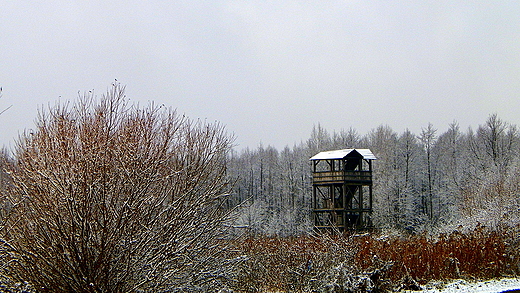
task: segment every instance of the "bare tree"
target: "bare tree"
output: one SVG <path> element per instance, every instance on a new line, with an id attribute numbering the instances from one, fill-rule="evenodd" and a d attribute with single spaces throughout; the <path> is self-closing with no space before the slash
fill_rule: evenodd
<path id="1" fill-rule="evenodd" d="M 495 167 L 499 168 L 499 171 L 503 172 L 506 167 L 512 162 L 512 157 L 517 149 L 518 141 L 517 137 L 518 133 L 516 126 L 507 123 L 500 119 L 496 113 L 489 116 L 489 117 L 484 126 L 480 126 L 477 131 L 477 135 L 480 141 L 480 145 L 483 151 L 487 156 Z"/>
<path id="2" fill-rule="evenodd" d="M 354 148 L 358 145 L 360 140 L 360 136 L 356 130 L 352 127 L 350 127 L 347 132 L 346 130 L 342 130 L 338 133 L 334 132 L 332 136 L 332 144 L 334 149 Z"/>
<path id="3" fill-rule="evenodd" d="M 374 177 L 378 179 L 374 181 L 374 208 L 373 219 L 375 224 L 384 227 L 389 227 L 394 225 L 395 211 L 391 203 L 394 202 L 398 194 L 398 186 L 399 174 L 397 173 L 398 165 L 397 161 L 398 155 L 397 149 L 398 141 L 398 135 L 389 125 L 381 125 L 367 134 L 363 140 L 363 145 L 373 150 L 378 159 L 377 166 L 374 171 Z"/>
<path id="4" fill-rule="evenodd" d="M 397 184 L 397 196 L 394 203 L 396 206 L 394 217 L 397 227 L 401 227 L 411 231 L 415 230 L 422 221 L 423 216 L 419 213 L 421 202 L 419 184 L 417 184 L 420 180 L 420 157 L 422 154 L 422 150 L 416 135 L 412 133 L 408 128 L 399 136 L 396 147 L 398 152 L 397 156 L 396 172 L 398 173 Z"/>
<path id="5" fill-rule="evenodd" d="M 332 141 L 330 135 L 327 130 L 318 123 L 317 125 L 314 125 L 311 133 L 311 137 L 307 140 L 308 156 L 310 157 L 319 152 L 325 150 L 330 149 Z"/>
<path id="6" fill-rule="evenodd" d="M 433 175 L 432 162 L 433 164 L 432 155 L 432 149 L 434 146 L 437 139 L 436 135 L 437 129 L 433 128 L 433 124 L 429 123 L 427 127 L 422 129 L 419 139 L 423 145 L 424 149 L 426 153 L 426 166 L 427 188 L 427 198 L 424 199 L 423 204 L 425 208 L 425 213 L 429 216 L 430 223 L 434 221 L 433 212 Z"/>
<path id="7" fill-rule="evenodd" d="M 435 165 L 437 194 L 439 201 L 439 210 L 440 224 L 449 222 L 458 217 L 460 213 L 460 205 L 462 204 L 461 193 L 465 189 L 464 182 L 464 175 L 467 171 L 467 161 L 463 157 L 467 152 L 464 146 L 465 136 L 460 130 L 458 123 L 454 121 L 450 123 L 447 131 L 439 135 L 432 152 L 437 161 Z"/>
<path id="8" fill-rule="evenodd" d="M 92 93 L 86 94 L 73 104 L 58 105 L 46 111 L 40 111 L 35 130 L 25 135 L 19 140 L 15 154 L 15 162 L 8 168 L 14 185 L 6 194 L 14 207 L 4 229 L 4 250 L 10 262 L 8 273 L 13 279 L 29 281 L 39 292 L 140 292 L 182 291 L 191 286 L 202 286 L 225 277 L 225 261 L 219 259 L 222 248 L 220 238 L 225 231 L 230 212 L 223 208 L 224 199 L 230 188 L 226 173 L 225 158 L 232 145 L 232 139 L 221 125 L 189 120 L 174 111 L 153 105 L 143 108 L 127 104 L 123 86 L 114 84 L 98 103 Z"/>

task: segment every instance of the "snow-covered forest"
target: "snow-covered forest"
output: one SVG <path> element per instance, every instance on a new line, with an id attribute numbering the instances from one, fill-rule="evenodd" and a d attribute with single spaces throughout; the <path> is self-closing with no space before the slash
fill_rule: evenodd
<path id="1" fill-rule="evenodd" d="M 331 133 L 318 124 L 313 128 L 309 139 L 280 151 L 271 146 L 233 151 L 233 138 L 220 123 L 209 124 L 179 115 L 173 110 L 152 105 L 142 108 L 128 103 L 122 86 L 114 84 L 98 102 L 91 93 L 81 97 L 73 104 L 58 105 L 41 111 L 34 130 L 28 130 L 19 139 L 15 149 L 0 151 L 0 287 L 10 292 L 364 292 L 427 288 L 430 281 L 457 278 L 492 278 L 517 275 L 520 270 L 518 233 L 520 225 L 520 134 L 516 127 L 493 114 L 476 127 L 463 130 L 454 122 L 443 133 L 430 124 L 417 133 L 397 133 L 388 126 L 381 126 L 363 135 L 352 129 Z M 374 207 L 372 219 L 377 231 L 343 234 L 311 233 L 311 169 L 309 158 L 319 152 L 345 148 L 369 148 L 377 158 L 374 164 Z"/>
<path id="2" fill-rule="evenodd" d="M 514 225 L 519 223 L 520 165 L 520 134 L 517 127 L 492 114 L 480 124 L 463 130 L 455 121 L 445 130 L 441 130 L 430 124 L 423 127 L 419 134 L 406 130 L 399 134 L 389 126 L 382 125 L 365 134 L 360 134 L 354 128 L 332 132 L 319 125 L 314 126 L 308 139 L 289 147 L 279 150 L 273 147 L 260 145 L 255 149 L 247 149 L 231 152 L 228 164 L 228 174 L 237 180 L 230 206 L 243 202 L 237 225 L 247 228 L 250 233 L 284 236 L 301 234 L 311 230 L 311 175 L 309 158 L 320 151 L 350 148 L 370 148 L 377 158 L 374 165 L 374 208 L 372 219 L 376 227 L 393 229 L 413 233 L 442 231 L 447 227 L 473 227 L 478 224 L 493 227 L 504 225 Z"/>

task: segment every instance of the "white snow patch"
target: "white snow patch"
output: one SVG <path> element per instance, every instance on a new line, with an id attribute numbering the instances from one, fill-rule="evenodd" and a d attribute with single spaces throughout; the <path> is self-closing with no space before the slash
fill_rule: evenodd
<path id="1" fill-rule="evenodd" d="M 516 278 L 503 278 L 505 279 L 483 281 L 479 282 L 470 282 L 463 280 L 455 280 L 449 283 L 445 284 L 437 284 L 433 283 L 422 286 L 425 290 L 415 292 L 426 292 L 430 293 L 447 292 L 468 292 L 491 293 L 497 293 L 516 289 L 520 290 L 520 279 Z M 414 292 L 406 290 L 408 291 L 403 292 Z"/>

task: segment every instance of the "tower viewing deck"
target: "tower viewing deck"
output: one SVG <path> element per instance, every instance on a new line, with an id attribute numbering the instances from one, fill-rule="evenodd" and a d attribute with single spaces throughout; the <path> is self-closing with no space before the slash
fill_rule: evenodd
<path id="1" fill-rule="evenodd" d="M 340 230 L 353 229 L 365 229 L 371 227 L 371 221 L 370 216 L 372 212 L 372 162 L 376 158 L 369 149 L 343 149 L 340 150 L 321 152 L 309 159 L 312 163 L 313 206 L 314 224 L 316 228 L 335 228 Z"/>

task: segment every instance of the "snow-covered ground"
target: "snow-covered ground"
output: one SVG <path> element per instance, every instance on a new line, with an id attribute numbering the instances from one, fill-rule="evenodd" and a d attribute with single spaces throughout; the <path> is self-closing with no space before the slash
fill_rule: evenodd
<path id="1" fill-rule="evenodd" d="M 434 283 L 423 286 L 424 290 L 414 292 L 426 292 L 430 293 L 445 292 L 468 292 L 491 293 L 495 293 L 518 289 L 520 293 L 520 279 L 516 278 L 504 278 L 504 279 L 484 281 L 480 282 L 470 282 L 463 280 L 456 280 L 449 283 L 448 284 Z M 405 291 L 408 292 L 413 292 L 411 291 Z"/>

